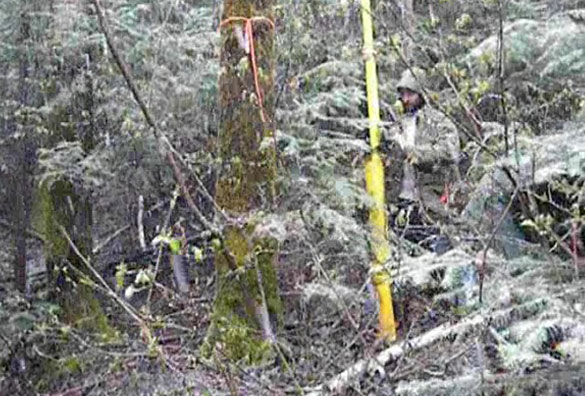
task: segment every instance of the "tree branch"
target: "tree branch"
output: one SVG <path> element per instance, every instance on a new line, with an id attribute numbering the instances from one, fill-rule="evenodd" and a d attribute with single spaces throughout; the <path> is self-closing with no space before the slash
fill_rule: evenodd
<path id="1" fill-rule="evenodd" d="M 155 137 L 161 137 L 159 141 L 167 146 L 166 157 L 173 171 L 175 179 L 181 188 L 183 194 L 190 208 L 199 220 L 205 227 L 213 232 L 217 231 L 215 226 L 211 224 L 199 210 L 196 205 L 186 185 L 184 177 L 175 159 L 176 151 L 167 137 L 159 130 L 155 121 L 145 104 L 127 68 L 114 44 L 113 40 L 108 28 L 101 8 L 98 0 L 91 0 L 97 15 L 100 28 L 105 37 L 109 49 L 115 62 L 123 75 L 125 81 L 148 124 L 151 128 Z M 195 174 L 195 179 L 207 198 L 212 201 L 217 210 L 217 205 L 199 178 Z M 219 213 L 224 214 L 220 209 Z"/>
<path id="2" fill-rule="evenodd" d="M 104 35 L 105 36 L 107 45 L 127 84 L 135 100 L 138 104 L 147 122 L 153 129 L 153 133 L 157 138 L 157 129 L 156 125 L 139 93 L 137 88 L 126 66 L 115 47 L 107 26 L 102 10 L 99 4 L 99 0 L 91 0 L 95 8 L 100 28 Z"/>

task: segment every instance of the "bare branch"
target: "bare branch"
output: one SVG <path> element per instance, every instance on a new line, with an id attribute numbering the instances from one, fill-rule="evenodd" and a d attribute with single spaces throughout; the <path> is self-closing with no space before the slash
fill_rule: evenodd
<path id="1" fill-rule="evenodd" d="M 138 204 L 137 223 L 139 242 L 142 249 L 144 251 L 146 250 L 146 246 L 144 230 L 143 222 L 144 206 L 144 199 L 143 195 L 140 195 L 138 199 Z"/>

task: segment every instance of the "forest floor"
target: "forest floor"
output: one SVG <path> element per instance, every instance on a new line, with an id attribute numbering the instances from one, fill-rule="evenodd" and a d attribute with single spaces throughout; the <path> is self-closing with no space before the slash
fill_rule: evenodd
<path id="1" fill-rule="evenodd" d="M 432 272 L 442 267 L 464 262 L 466 255 L 456 248 L 440 256 L 431 253 L 407 260 L 404 264 L 404 274 L 415 281 L 395 285 L 395 304 L 400 322 L 399 340 L 389 346 L 375 340 L 375 314 L 367 312 L 359 298 L 346 306 L 345 312 L 329 308 L 326 298 L 300 303 L 299 294 L 292 291 L 284 298 L 288 311 L 283 329 L 278 334 L 280 348 L 286 358 L 267 361 L 264 365 L 252 367 L 225 359 L 218 354 L 211 360 L 201 359 L 199 351 L 209 320 L 212 296 L 213 268 L 199 272 L 190 294 L 181 296 L 166 288 L 154 292 L 152 309 L 165 325 L 156 331 L 157 345 L 147 345 L 139 329 L 120 309 L 105 300 L 111 324 L 123 334 L 117 341 L 103 341 L 99 335 L 87 333 L 60 322 L 46 301 L 43 287 L 27 298 L 13 289 L 10 274 L 10 256 L 5 248 L 0 259 L 0 313 L 3 344 L 1 359 L 5 364 L 0 383 L 1 394 L 88 395 L 243 395 L 327 394 L 324 389 L 332 389 L 337 394 L 455 395 L 460 394 L 585 395 L 585 313 L 583 302 L 585 279 L 574 280 L 571 266 L 558 261 L 529 265 L 530 259 L 498 263 L 498 274 L 492 273 L 486 282 L 487 299 L 498 299 L 500 306 L 483 307 L 451 292 L 441 296 L 434 284 Z M 531 271 L 552 275 L 548 281 L 541 281 L 521 303 L 515 289 L 522 287 Z"/>
<path id="2" fill-rule="evenodd" d="M 59 320 L 58 307 L 48 301 L 39 248 L 32 248 L 30 275 L 37 278 L 27 296 L 14 289 L 10 233 L 0 230 L 0 395 L 88 396 L 107 395 L 323 395 L 327 394 L 352 395 L 510 395 L 585 396 L 585 265 L 559 256 L 540 246 L 529 243 L 524 253 L 512 259 L 462 243 L 442 254 L 422 251 L 413 256 L 401 251 L 400 265 L 394 277 L 393 293 L 399 336 L 391 345 L 376 339 L 377 317 L 375 299 L 368 290 L 368 262 L 358 262 L 348 250 L 312 251 L 305 245 L 284 244 L 278 266 L 281 296 L 285 306 L 284 324 L 277 330 L 278 354 L 256 367 L 225 359 L 219 347 L 213 359 L 203 359 L 199 350 L 208 329 L 216 284 L 212 256 L 199 265 L 190 265 L 191 291 L 187 294 L 176 293 L 168 264 L 162 266 L 152 295 L 139 291 L 127 301 L 139 310 L 148 303 L 155 337 L 149 341 L 139 323 L 135 322 L 114 299 L 101 295 L 100 300 L 117 335 L 110 339 Z M 336 71 L 330 75 L 323 69 L 330 85 L 335 86 L 334 75 L 343 77 L 342 62 L 328 62 Z M 142 257 L 127 263 L 131 270 L 152 264 L 157 258 Z M 115 289 L 115 267 L 103 270 L 104 276 Z M 358 54 L 349 65 L 353 74 L 362 63 Z M 481 268 L 485 277 L 481 293 L 478 279 Z M 327 270 L 318 267 L 329 254 Z M 355 48 L 360 48 L 360 35 L 355 36 Z M 306 107 L 319 108 L 307 98 Z M 317 126 L 301 124 L 310 132 Z M 345 135 L 339 146 L 348 146 Z M 363 92 L 362 85 L 355 85 L 356 92 Z M 334 280 L 322 274 L 339 275 Z M 354 78 L 341 79 L 355 84 Z"/>

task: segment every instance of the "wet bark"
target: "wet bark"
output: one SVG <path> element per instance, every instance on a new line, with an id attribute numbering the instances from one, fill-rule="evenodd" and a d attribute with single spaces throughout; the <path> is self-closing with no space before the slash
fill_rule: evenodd
<path id="1" fill-rule="evenodd" d="M 275 197 L 276 162 L 272 120 L 274 111 L 274 40 L 273 11 L 274 1 L 250 0 L 225 0 L 223 10 L 221 30 L 222 34 L 221 71 L 219 80 L 221 116 L 218 149 L 222 165 L 216 188 L 216 201 L 228 214 L 244 220 L 240 224 L 228 227 L 224 233 L 225 251 L 217 255 L 215 262 L 219 280 L 212 323 L 207 340 L 207 353 L 221 344 L 223 354 L 232 359 L 244 359 L 250 362 L 261 360 L 270 349 L 275 337 L 273 327 L 281 310 L 281 302 L 278 294 L 276 270 L 274 264 L 278 248 L 277 242 L 268 237 L 255 237 L 256 220 L 252 219 L 254 212 L 269 209 Z M 242 18 L 256 18 L 249 21 L 253 33 L 251 39 L 248 34 L 250 26 Z"/>

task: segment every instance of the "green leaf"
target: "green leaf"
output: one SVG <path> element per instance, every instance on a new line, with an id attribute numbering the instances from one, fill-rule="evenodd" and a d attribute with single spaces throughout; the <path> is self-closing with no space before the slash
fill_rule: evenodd
<path id="1" fill-rule="evenodd" d="M 213 238 L 211 242 L 212 246 L 215 249 L 213 250 L 219 251 L 221 247 L 221 241 L 217 238 Z"/>
<path id="2" fill-rule="evenodd" d="M 61 362 L 62 364 L 63 369 L 67 372 L 72 373 L 78 373 L 82 372 L 82 366 L 80 361 L 76 356 L 72 356 L 65 359 Z"/>
<path id="3" fill-rule="evenodd" d="M 127 266 L 124 262 L 121 262 L 116 268 L 116 272 L 115 276 L 116 280 L 116 290 L 119 290 L 123 288 L 124 284 L 125 277 L 128 271 Z"/>
<path id="4" fill-rule="evenodd" d="M 536 224 L 532 220 L 528 219 L 527 219 L 523 221 L 522 221 L 520 225 L 523 227 L 532 228 L 536 230 L 538 230 L 538 228 Z"/>
<path id="5" fill-rule="evenodd" d="M 67 325 L 66 325 L 59 327 L 59 332 L 60 332 L 62 336 L 66 337 L 70 334 L 71 330 L 71 327 Z"/>
<path id="6" fill-rule="evenodd" d="M 193 252 L 195 260 L 197 263 L 201 263 L 203 259 L 203 250 L 197 247 L 193 247 Z"/>
<path id="7" fill-rule="evenodd" d="M 95 282 L 94 282 L 90 279 L 88 277 L 84 276 L 85 277 L 81 277 L 79 281 L 80 284 L 88 286 L 93 288 L 95 286 Z"/>
<path id="8" fill-rule="evenodd" d="M 174 254 L 179 254 L 181 249 L 181 241 L 177 239 L 171 239 L 169 243 L 169 247 L 173 255 Z"/>

